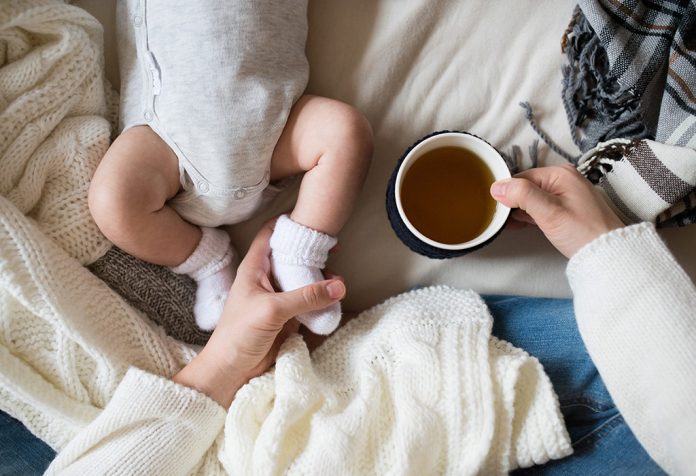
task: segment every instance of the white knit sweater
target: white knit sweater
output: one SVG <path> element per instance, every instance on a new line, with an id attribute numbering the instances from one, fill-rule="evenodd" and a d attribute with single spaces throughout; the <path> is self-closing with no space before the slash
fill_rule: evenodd
<path id="1" fill-rule="evenodd" d="M 578 252 L 569 262 L 567 273 L 574 295 L 576 317 L 583 340 L 614 401 L 637 438 L 651 456 L 664 470 L 673 475 L 695 475 L 696 434 L 696 287 L 665 246 L 651 224 L 643 223 L 614 231 L 598 238 Z"/>

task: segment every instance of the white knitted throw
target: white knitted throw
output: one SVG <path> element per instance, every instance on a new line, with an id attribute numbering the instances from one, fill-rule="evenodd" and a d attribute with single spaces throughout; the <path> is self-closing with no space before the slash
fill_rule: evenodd
<path id="1" fill-rule="evenodd" d="M 519 467 L 526 467 L 566 456 L 572 452 L 555 394 L 540 362 L 523 351 L 491 336 L 492 319 L 484 302 L 475 292 L 434 286 L 398 296 L 361 314 L 342 328 L 310 356 L 302 339 L 298 335 L 285 342 L 274 371 L 254 380 L 239 391 L 226 419 L 223 463 L 230 474 L 394 474 L 403 475 L 450 474 L 502 474 Z"/>
<path id="2" fill-rule="evenodd" d="M 553 389 L 538 360 L 490 335 L 492 320 L 483 300 L 473 292 L 435 286 L 397 296 L 353 319 L 310 355 L 300 335 L 291 336 L 281 348 L 275 369 L 240 388 L 227 415 L 214 401 L 199 393 L 138 369 L 130 369 L 104 411 L 73 439 L 49 468 L 48 474 L 228 474 L 239 475 L 302 474 L 340 475 L 505 474 L 512 469 L 566 456 L 572 452 Z"/>

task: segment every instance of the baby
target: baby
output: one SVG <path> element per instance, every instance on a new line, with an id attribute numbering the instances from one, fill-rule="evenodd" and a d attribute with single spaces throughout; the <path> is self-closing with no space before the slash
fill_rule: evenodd
<path id="1" fill-rule="evenodd" d="M 247 220 L 278 191 L 276 181 L 305 171 L 295 209 L 278 219 L 271 241 L 271 266 L 279 288 L 289 291 L 323 279 L 322 272 L 328 253 L 349 216 L 367 172 L 372 151 L 372 137 L 369 122 L 355 109 L 338 101 L 303 94 L 308 78 L 308 66 L 304 50 L 307 32 L 307 0 L 119 0 L 117 10 L 121 77 L 121 133 L 110 147 L 94 175 L 89 192 L 90 211 L 103 234 L 123 250 L 150 263 L 169 266 L 174 272 L 191 276 L 198 283 L 194 313 L 200 328 L 214 329 L 235 276 L 237 259 L 228 235 L 217 227 Z M 297 317 L 314 333 L 330 334 L 341 320 L 338 303 L 327 310 Z"/>

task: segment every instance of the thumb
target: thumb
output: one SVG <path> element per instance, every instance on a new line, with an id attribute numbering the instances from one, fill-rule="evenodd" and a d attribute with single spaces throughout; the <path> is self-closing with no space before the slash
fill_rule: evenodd
<path id="1" fill-rule="evenodd" d="M 345 296 L 346 289 L 344 284 L 339 280 L 333 279 L 314 283 L 294 290 L 275 294 L 279 305 L 284 314 L 288 316 L 296 316 L 303 313 L 320 310 L 325 308 L 341 299 Z"/>
<path id="2" fill-rule="evenodd" d="M 538 223 L 542 222 L 552 214 L 559 204 L 557 196 L 547 192 L 531 181 L 524 178 L 512 178 L 496 181 L 491 187 L 491 195 L 499 202 L 511 208 L 518 208 L 523 210 L 533 219 Z"/>

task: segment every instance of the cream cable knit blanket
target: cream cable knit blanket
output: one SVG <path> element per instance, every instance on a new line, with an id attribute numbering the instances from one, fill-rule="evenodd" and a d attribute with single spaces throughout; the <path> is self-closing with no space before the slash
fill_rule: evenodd
<path id="1" fill-rule="evenodd" d="M 435 286 L 397 296 L 355 318 L 310 355 L 300 335 L 291 336 L 282 347 L 274 371 L 253 380 L 239 391 L 226 417 L 219 405 L 197 392 L 134 368 L 130 370 L 106 409 L 58 455 L 48 473 L 87 474 L 217 474 L 225 471 L 231 474 L 397 474 L 503 474 L 520 466 L 528 466 L 571 454 L 571 447 L 551 384 L 536 359 L 490 335 L 492 319 L 482 299 L 473 292 Z"/>
<path id="2" fill-rule="evenodd" d="M 427 475 L 432 474 L 502 474 L 519 467 L 526 467 L 569 455 L 572 451 L 552 385 L 538 361 L 524 352 L 491 336 L 492 319 L 484 302 L 475 292 L 435 286 L 397 296 L 367 311 L 343 327 L 310 356 L 303 341 L 297 336 L 285 343 L 274 373 L 266 374 L 240 389 L 226 419 L 223 463 L 230 474 L 351 474 Z"/>
<path id="3" fill-rule="evenodd" d="M 37 224 L 42 233 L 83 264 L 93 261 L 110 246 L 91 219 L 86 203 L 86 190 L 93 171 L 109 144 L 110 127 L 107 119 L 107 98 L 102 69 L 102 29 L 99 23 L 84 11 L 55 1 L 32 0 L 28 1 L 3 1 L 0 11 L 0 171 L 0 195 Z"/>

